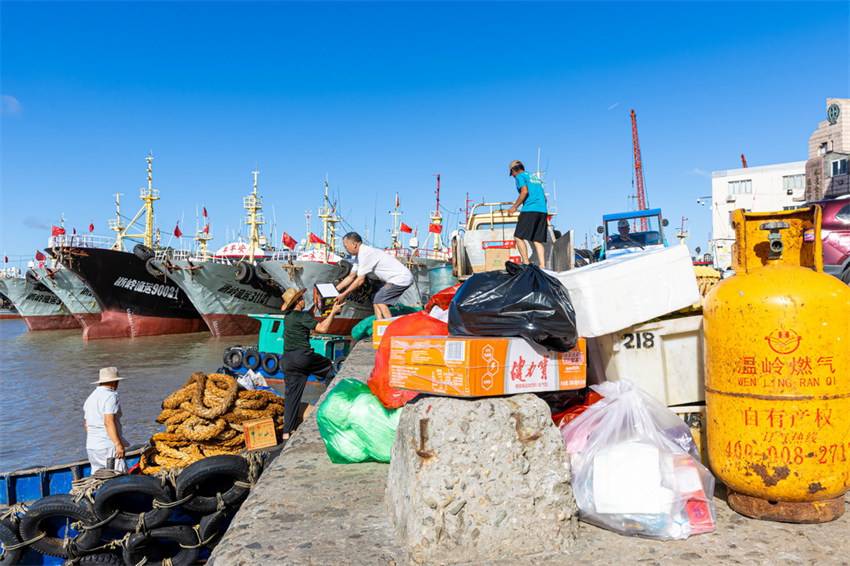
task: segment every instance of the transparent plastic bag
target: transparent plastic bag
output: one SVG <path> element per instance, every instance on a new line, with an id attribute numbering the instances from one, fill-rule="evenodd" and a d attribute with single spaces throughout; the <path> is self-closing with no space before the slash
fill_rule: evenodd
<path id="1" fill-rule="evenodd" d="M 693 534 L 713 531 L 715 522 L 714 477 L 700 462 L 699 454 L 688 426 L 673 412 L 626 379 L 590 387 L 604 397 L 561 429 L 571 460 L 574 491 L 581 520 L 625 535 L 664 540 L 684 539 Z"/>

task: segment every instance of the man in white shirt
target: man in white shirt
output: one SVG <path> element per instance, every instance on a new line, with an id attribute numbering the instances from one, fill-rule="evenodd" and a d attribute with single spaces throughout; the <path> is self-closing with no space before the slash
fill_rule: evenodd
<path id="1" fill-rule="evenodd" d="M 122 380 L 116 367 L 101 368 L 99 375 L 99 380 L 92 383 L 99 386 L 90 394 L 84 405 L 85 423 L 87 434 L 86 447 L 92 474 L 99 469 L 106 468 L 108 459 L 114 458 L 114 470 L 126 472 L 125 447 L 130 445 L 123 436 L 120 420 L 122 412 L 117 392 L 118 381 Z"/>
<path id="2" fill-rule="evenodd" d="M 343 244 L 347 252 L 356 258 L 351 271 L 340 283 L 336 289 L 341 292 L 337 299 L 337 303 L 342 303 L 349 294 L 363 284 L 367 275 L 372 272 L 385 283 L 375 294 L 372 299 L 376 319 L 385 319 L 391 316 L 389 306 L 395 305 L 405 290 L 414 283 L 414 278 L 411 272 L 396 258 L 379 249 L 363 244 L 362 239 L 356 232 L 350 232 L 343 237 Z"/>

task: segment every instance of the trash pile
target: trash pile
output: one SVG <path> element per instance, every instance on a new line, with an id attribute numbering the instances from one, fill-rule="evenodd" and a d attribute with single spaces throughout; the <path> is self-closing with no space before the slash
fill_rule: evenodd
<path id="1" fill-rule="evenodd" d="M 245 449 L 244 422 L 271 416 L 278 437 L 283 432 L 284 414 L 283 398 L 267 389 L 244 390 L 234 378 L 226 374 L 197 372 L 193 374 L 183 386 L 165 399 L 162 405 L 163 410 L 156 420 L 166 425 L 166 431 L 154 434 L 150 441 L 151 449 L 145 452 L 139 462 L 142 473 L 152 475 L 175 468 L 183 468 L 205 457 L 227 454 L 235 454 Z"/>
<path id="2" fill-rule="evenodd" d="M 0 523 L 0 537 L 4 546 L 0 561 L 5 565 L 50 563 L 39 554 L 66 559 L 65 564 L 125 564 L 129 566 L 149 563 L 185 566 L 206 558 L 222 537 L 234 516 L 262 473 L 263 464 L 261 455 L 254 453 L 246 456 L 222 455 L 208 457 L 164 477 L 120 474 L 107 479 L 85 478 L 72 493 L 46 496 L 27 506 L 19 505 L 11 509 Z"/>

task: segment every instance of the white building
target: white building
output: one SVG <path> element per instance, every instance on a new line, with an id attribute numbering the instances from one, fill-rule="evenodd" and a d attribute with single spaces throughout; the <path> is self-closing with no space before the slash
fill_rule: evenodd
<path id="1" fill-rule="evenodd" d="M 787 210 L 800 207 L 805 201 L 806 161 L 712 172 L 712 220 L 714 265 L 721 270 L 731 267 L 731 247 L 736 238 L 730 222 L 730 211 L 742 208 L 749 212 L 763 212 Z"/>

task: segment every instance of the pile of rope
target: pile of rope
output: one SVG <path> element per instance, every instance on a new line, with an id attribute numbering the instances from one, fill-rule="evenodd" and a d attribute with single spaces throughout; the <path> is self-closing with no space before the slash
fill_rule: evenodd
<path id="1" fill-rule="evenodd" d="M 266 417 L 273 418 L 277 435 L 282 434 L 284 419 L 283 398 L 265 390 L 242 390 L 233 377 L 225 374 L 197 372 L 179 389 L 166 398 L 162 405 L 163 411 L 156 420 L 166 425 L 166 431 L 152 435 L 151 448 L 141 457 L 140 466 L 143 473 L 151 475 L 177 468 L 183 468 L 204 457 L 222 454 L 236 454 L 245 448 L 243 422 Z"/>

